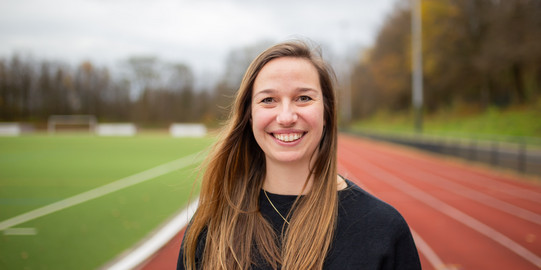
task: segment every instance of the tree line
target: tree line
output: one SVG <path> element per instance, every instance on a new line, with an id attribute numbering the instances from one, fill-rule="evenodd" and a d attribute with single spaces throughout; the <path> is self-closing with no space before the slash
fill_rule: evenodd
<path id="1" fill-rule="evenodd" d="M 149 127 L 165 127 L 171 123 L 180 122 L 202 122 L 208 125 L 216 125 L 227 117 L 230 104 L 244 72 L 250 62 L 267 43 L 232 50 L 227 58 L 226 71 L 211 89 L 196 89 L 194 73 L 189 66 L 181 63 L 169 63 L 152 56 L 136 56 L 123 61 L 120 70 L 112 71 L 105 67 L 99 67 L 87 60 L 74 68 L 65 63 L 48 61 L 38 61 L 31 57 L 14 54 L 10 58 L 0 59 L 0 122 L 30 122 L 43 126 L 50 115 L 62 115 L 85 114 L 96 116 L 99 122 L 132 122 Z"/>
<path id="2" fill-rule="evenodd" d="M 541 0 L 422 0 L 422 39 L 424 98 L 425 112 L 432 112 L 442 108 L 463 105 L 481 109 L 491 106 L 503 107 L 534 102 L 540 97 L 541 89 Z M 353 108 L 352 113 L 355 118 L 367 117 L 383 109 L 398 112 L 410 110 L 411 106 L 411 20 L 410 1 L 403 0 L 398 2 L 381 29 L 374 46 L 365 52 L 362 57 L 355 65 L 351 79 Z"/>
<path id="3" fill-rule="evenodd" d="M 0 59 L 0 121 L 23 121 L 41 123 L 45 123 L 50 115 L 90 114 L 94 115 L 102 122 L 131 121 L 141 123 L 176 121 L 186 121 L 195 120 L 195 113 L 191 107 L 184 107 L 177 105 L 183 102 L 196 102 L 197 96 L 203 94 L 193 92 L 191 77 L 191 71 L 183 65 L 168 65 L 167 70 L 176 80 L 158 79 L 153 66 L 160 64 L 157 59 L 149 57 L 130 58 L 125 64 L 130 66 L 130 71 L 137 74 L 132 81 L 125 77 L 119 78 L 115 77 L 109 69 L 96 66 L 87 60 L 74 68 L 64 63 L 45 61 L 37 61 L 30 57 L 25 57 L 18 55 L 14 55 L 9 59 Z M 140 91 L 136 96 L 132 95 L 133 89 Z"/>
<path id="4" fill-rule="evenodd" d="M 88 61 L 82 63 L 75 67 L 59 62 L 35 60 L 31 57 L 14 54 L 7 58 L 0 58 L 0 121 L 18 121 L 44 123 L 51 114 L 94 114 L 100 122 L 134 122 L 140 125 L 162 127 L 174 122 L 201 122 L 211 125 L 218 124 L 227 117 L 231 100 L 250 61 L 272 43 L 261 42 L 250 46 L 232 50 L 227 57 L 224 71 L 208 89 L 196 89 L 196 78 L 191 68 L 184 63 L 170 63 L 151 56 L 139 56 L 126 59 L 122 64 L 122 72 L 98 66 Z M 541 0 L 422 0 L 424 98 L 426 111 L 430 112 L 460 104 L 472 104 L 476 108 L 525 104 L 538 101 L 541 94 Z M 410 0 L 398 0 L 393 10 L 385 20 L 372 47 L 363 51 L 350 74 L 352 113 L 353 120 L 369 116 L 383 109 L 395 112 L 407 111 L 411 106 L 411 23 Z"/>

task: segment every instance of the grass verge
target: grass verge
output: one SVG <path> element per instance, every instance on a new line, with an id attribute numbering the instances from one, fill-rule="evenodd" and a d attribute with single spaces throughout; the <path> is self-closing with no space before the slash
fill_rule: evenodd
<path id="1" fill-rule="evenodd" d="M 423 123 L 423 134 L 429 135 L 481 139 L 512 141 L 526 138 L 535 141 L 541 139 L 541 106 L 529 106 L 527 107 L 515 107 L 506 109 L 490 108 L 482 112 L 473 114 L 448 110 L 443 110 L 431 115 L 424 116 Z M 398 133 L 411 134 L 416 132 L 414 126 L 414 117 L 413 113 L 409 112 L 401 114 L 392 114 L 385 112 L 381 112 L 371 118 L 353 123 L 351 127 L 354 130 L 367 130 L 384 133 Z"/>

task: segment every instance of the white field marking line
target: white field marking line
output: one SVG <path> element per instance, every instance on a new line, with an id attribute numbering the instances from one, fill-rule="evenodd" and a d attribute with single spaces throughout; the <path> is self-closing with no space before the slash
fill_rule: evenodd
<path id="1" fill-rule="evenodd" d="M 19 236 L 26 235 L 36 235 L 37 233 L 37 229 L 35 228 L 9 228 L 3 231 L 4 236 L 5 235 L 15 235 Z"/>
<path id="2" fill-rule="evenodd" d="M 392 185 L 400 189 L 407 194 L 421 201 L 427 205 L 467 226 L 493 240 L 534 265 L 539 268 L 541 267 L 541 258 L 516 242 L 485 224 L 451 206 L 401 179 L 381 169 L 377 166 L 365 161 L 366 162 L 358 163 L 367 173 Z"/>
<path id="3" fill-rule="evenodd" d="M 441 270 L 446 270 L 448 269 L 441 259 L 422 237 L 412 229 L 410 228 L 415 243 L 417 248 L 422 255 L 427 259 L 434 269 Z M 356 177 L 351 173 L 347 169 L 343 168 L 344 173 L 345 173 L 344 177 L 350 179 L 360 186 L 365 190 L 371 194 L 376 195 L 368 188 Z"/>
<path id="4" fill-rule="evenodd" d="M 157 177 L 188 166 L 194 164 L 203 158 L 202 152 L 198 152 L 141 172 L 115 181 L 110 183 L 62 200 L 8 219 L 0 222 L 0 231 L 37 218 L 44 216 L 69 207 L 94 199 L 119 190 Z"/>
<path id="5" fill-rule="evenodd" d="M 159 250 L 162 247 L 166 244 L 185 226 L 186 226 L 191 219 L 197 208 L 199 199 L 198 198 L 189 205 L 179 214 L 146 242 L 106 269 L 113 270 L 133 269 L 138 266 Z"/>
<path id="6" fill-rule="evenodd" d="M 461 196 L 474 200 L 500 211 L 502 211 L 515 216 L 539 225 L 541 225 L 541 215 L 506 202 L 467 187 L 449 180 L 444 177 L 434 174 L 420 166 L 415 166 L 414 164 L 415 170 L 406 170 L 400 171 L 404 174 L 417 179 L 426 183 L 443 187 L 449 191 Z M 385 164 L 394 163 L 396 164 L 396 162 L 386 157 L 380 157 L 380 159 L 386 160 Z"/>

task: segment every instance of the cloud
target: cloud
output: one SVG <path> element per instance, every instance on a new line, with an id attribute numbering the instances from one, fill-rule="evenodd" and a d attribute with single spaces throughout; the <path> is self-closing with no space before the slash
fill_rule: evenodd
<path id="1" fill-rule="evenodd" d="M 393 0 L 370 0 L 306 1 L 277 0 L 273 1 L 243 0 L 155 0 L 109 0 L 8 0 L 0 3 L 0 55 L 7 56 L 16 51 L 28 51 L 36 56 L 74 62 L 86 59 L 103 63 L 110 63 L 136 55 L 153 55 L 166 60 L 186 62 L 197 70 L 217 70 L 221 68 L 226 55 L 231 49 L 250 45 L 262 40 L 282 40 L 300 36 L 308 37 L 317 42 L 326 44 L 338 52 L 353 44 L 369 45 L 384 17 L 390 10 Z"/>

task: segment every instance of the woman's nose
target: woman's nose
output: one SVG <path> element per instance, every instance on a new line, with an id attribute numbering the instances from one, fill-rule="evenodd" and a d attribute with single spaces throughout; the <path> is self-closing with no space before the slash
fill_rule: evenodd
<path id="1" fill-rule="evenodd" d="M 297 120 L 298 116 L 295 110 L 294 106 L 293 106 L 289 104 L 284 104 L 281 109 L 277 116 L 276 121 L 281 125 L 286 126 L 290 126 L 294 124 Z"/>

